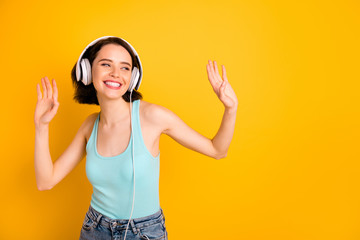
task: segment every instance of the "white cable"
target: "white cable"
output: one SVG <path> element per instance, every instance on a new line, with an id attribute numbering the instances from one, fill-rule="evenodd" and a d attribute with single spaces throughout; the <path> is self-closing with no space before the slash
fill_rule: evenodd
<path id="1" fill-rule="evenodd" d="M 130 221 L 133 213 L 134 204 L 135 196 L 135 171 L 134 160 L 135 162 L 134 155 L 134 136 L 133 132 L 132 115 L 132 90 L 130 93 L 130 123 L 131 127 L 132 145 L 132 151 L 133 175 L 134 182 L 133 195 L 133 200 L 131 213 L 127 226 L 125 233 L 124 240 L 126 240 L 127 231 L 129 226 Z"/>

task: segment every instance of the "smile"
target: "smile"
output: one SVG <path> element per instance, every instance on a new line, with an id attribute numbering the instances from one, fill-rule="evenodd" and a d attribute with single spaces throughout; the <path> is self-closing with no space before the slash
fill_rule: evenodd
<path id="1" fill-rule="evenodd" d="M 108 81 L 104 81 L 104 83 L 108 88 L 115 89 L 120 89 L 121 85 L 120 83 L 113 81 L 112 81 L 106 80 Z"/>

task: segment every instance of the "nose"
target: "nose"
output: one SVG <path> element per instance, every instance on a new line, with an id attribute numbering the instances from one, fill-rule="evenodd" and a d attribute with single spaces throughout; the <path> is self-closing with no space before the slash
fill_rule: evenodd
<path id="1" fill-rule="evenodd" d="M 111 69 L 110 76 L 114 77 L 115 78 L 119 77 L 119 74 L 120 70 L 119 69 L 114 67 L 114 68 Z"/>

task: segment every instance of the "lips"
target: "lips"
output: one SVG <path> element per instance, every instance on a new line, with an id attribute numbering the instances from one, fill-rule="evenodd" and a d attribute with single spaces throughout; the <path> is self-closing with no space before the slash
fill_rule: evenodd
<path id="1" fill-rule="evenodd" d="M 122 84 L 121 84 L 118 82 L 110 80 L 105 80 L 104 82 L 105 86 L 111 89 L 115 89 L 116 90 L 121 88 Z"/>

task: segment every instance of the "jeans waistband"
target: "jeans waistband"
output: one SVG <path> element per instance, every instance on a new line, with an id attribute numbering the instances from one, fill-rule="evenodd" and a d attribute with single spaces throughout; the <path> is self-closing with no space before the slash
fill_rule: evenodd
<path id="1" fill-rule="evenodd" d="M 102 214 L 96 210 L 90 205 L 87 213 L 89 218 L 93 220 L 95 225 L 99 224 L 110 229 L 112 229 L 125 230 L 129 221 L 128 219 L 113 219 L 106 216 Z M 151 215 L 139 218 L 135 218 L 130 220 L 130 225 L 135 235 L 136 234 L 137 234 L 139 228 L 145 227 L 156 223 L 160 222 L 164 223 L 165 219 L 162 208 L 159 208 L 161 209 L 157 212 Z"/>

